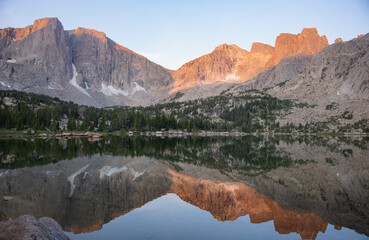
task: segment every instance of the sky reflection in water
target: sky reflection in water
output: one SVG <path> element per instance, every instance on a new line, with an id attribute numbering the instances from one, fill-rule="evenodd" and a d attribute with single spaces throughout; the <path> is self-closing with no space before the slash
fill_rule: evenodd
<path id="1" fill-rule="evenodd" d="M 181 239 L 302 239 L 297 233 L 280 234 L 274 230 L 274 225 L 273 221 L 257 224 L 252 224 L 248 216 L 241 217 L 234 221 L 219 221 L 213 218 L 211 214 L 180 199 L 176 194 L 171 193 L 147 203 L 143 206 L 113 220 L 107 224 L 106 223 L 100 231 L 78 234 L 67 233 L 70 238 L 78 240 L 87 239 Z M 339 240 L 356 239 L 369 239 L 364 235 L 359 235 L 351 229 L 343 228 L 339 231 L 334 229 L 333 225 L 329 225 L 325 233 L 319 233 L 316 239 L 335 239 Z"/>

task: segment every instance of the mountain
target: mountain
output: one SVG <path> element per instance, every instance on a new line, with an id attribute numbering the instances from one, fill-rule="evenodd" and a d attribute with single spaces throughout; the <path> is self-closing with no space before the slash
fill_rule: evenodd
<path id="1" fill-rule="evenodd" d="M 355 121 L 365 118 L 369 119 L 369 110 L 368 106 L 369 96 L 369 34 L 346 42 L 339 42 L 331 45 L 324 49 L 311 59 L 311 62 L 304 67 L 295 77 L 288 79 L 284 82 L 271 88 L 268 92 L 272 95 L 279 98 L 290 99 L 297 99 L 315 106 L 314 108 L 306 109 L 291 114 L 286 120 L 297 123 L 299 121 L 306 122 L 318 119 L 325 120 L 348 112 L 352 113 L 352 120 Z"/>
<path id="2" fill-rule="evenodd" d="M 14 29 L 9 27 L 0 31 L 0 46 L 2 47 L 0 51 L 2 80 L 9 80 L 9 84 L 15 88 L 19 88 L 23 86 L 25 88 L 38 86 L 36 87 L 62 88 L 72 75 L 72 65 L 71 67 L 72 58 L 68 43 L 67 33 L 65 33 L 61 24 L 56 18 L 46 18 L 44 19 L 36 20 L 33 25 L 23 28 Z"/>
<path id="3" fill-rule="evenodd" d="M 203 56 L 184 65 L 172 74 L 174 82 L 172 93 L 185 89 L 191 88 L 195 86 L 207 84 L 212 84 L 222 82 L 237 81 L 239 77 L 235 75 L 235 67 L 238 62 L 243 62 L 249 54 L 249 52 L 240 48 L 235 45 L 228 45 L 224 44 L 219 46 L 210 54 Z"/>
<path id="4" fill-rule="evenodd" d="M 293 99 L 305 104 L 310 107 L 297 108 L 296 107 L 282 118 L 276 120 L 283 125 L 289 122 L 297 125 L 300 123 L 305 124 L 311 122 L 325 122 L 328 124 L 336 122 L 340 119 L 346 124 L 346 123 L 369 118 L 369 110 L 367 106 L 369 99 L 369 67 L 367 63 L 369 60 L 369 34 L 348 41 L 335 43 L 325 48 L 314 56 L 302 55 L 286 57 L 277 64 L 260 73 L 251 79 L 243 83 L 236 83 L 207 85 L 194 87 L 181 92 L 181 96 L 174 101 L 185 101 L 227 94 L 236 94 L 253 89 L 264 91 L 271 95 L 280 99 Z M 352 117 L 343 115 L 352 113 Z"/>
<path id="5" fill-rule="evenodd" d="M 252 78 L 261 72 L 271 67 L 276 65 L 283 59 L 287 57 L 304 55 L 311 56 L 315 55 L 329 44 L 325 36 L 320 37 L 315 28 L 303 29 L 301 33 L 296 35 L 283 33 L 278 36 L 275 43 L 275 47 L 266 44 L 258 43 L 253 43 L 250 53 L 234 45 L 223 45 L 219 46 L 211 53 L 194 60 L 184 65 L 172 74 L 174 82 L 172 93 L 191 88 L 195 86 L 226 82 L 244 82 Z"/>
<path id="6" fill-rule="evenodd" d="M 304 29 L 298 34 L 280 34 L 276 39 L 275 46 L 255 42 L 249 52 L 235 45 L 221 44 L 211 53 L 184 64 L 181 68 L 175 71 L 168 70 L 150 61 L 146 58 L 114 42 L 103 33 L 95 30 L 82 28 L 66 31 L 57 18 L 45 18 L 35 21 L 33 25 L 23 28 L 6 28 L 0 30 L 0 90 L 12 89 L 43 94 L 80 104 L 101 107 L 117 105 L 149 105 L 169 101 L 183 101 L 243 91 L 252 89 L 267 90 L 270 95 L 283 99 L 293 99 L 316 107 L 294 109 L 282 119 L 277 119 L 282 125 L 288 122 L 299 123 L 322 121 L 349 112 L 355 112 L 352 119 L 356 121 L 369 116 L 367 105 L 368 97 L 368 35 L 361 35 L 350 41 L 343 42 L 339 39 L 329 47 L 325 36 L 320 36 L 315 28 Z M 333 110 L 326 109 L 328 105 L 334 104 Z M 180 95 L 172 94 L 181 91 Z"/>
<path id="7" fill-rule="evenodd" d="M 233 45 L 224 44 L 219 46 L 211 53 L 187 63 L 176 71 L 170 71 L 150 61 L 146 58 L 118 44 L 106 37 L 105 33 L 90 29 L 80 28 L 73 30 L 65 31 L 58 18 L 43 18 L 35 21 L 33 25 L 22 28 L 7 28 L 0 30 L 0 88 L 4 90 L 12 89 L 43 94 L 82 104 L 101 107 L 115 105 L 147 105 L 159 102 L 170 94 L 197 86 L 219 83 L 239 83 L 250 79 L 268 68 L 277 64 L 284 58 L 288 56 L 305 55 L 314 55 L 328 45 L 327 38 L 319 36 L 316 29 L 304 29 L 301 34 L 282 34 L 277 37 L 275 47 L 260 43 L 254 43 L 250 52 Z"/>
<path id="8" fill-rule="evenodd" d="M 8 28 L 0 30 L 0 79 L 2 89 L 14 89 L 22 91 L 33 92 L 59 97 L 65 100 L 71 100 L 77 103 L 97 106 L 120 105 L 148 105 L 166 95 L 171 88 L 172 80 L 167 70 L 130 50 L 118 44 L 106 37 L 104 33 L 93 30 L 80 28 L 66 32 L 57 18 L 46 18 L 35 21 L 33 25 L 23 28 Z"/>

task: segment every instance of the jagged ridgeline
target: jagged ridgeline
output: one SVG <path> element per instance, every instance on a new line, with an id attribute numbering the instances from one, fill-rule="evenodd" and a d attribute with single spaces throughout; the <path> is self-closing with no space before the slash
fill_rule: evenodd
<path id="1" fill-rule="evenodd" d="M 348 111 L 328 122 L 318 122 L 297 125 L 289 124 L 281 127 L 277 119 L 282 116 L 288 114 L 291 109 L 302 108 L 314 108 L 314 105 L 303 103 L 296 103 L 295 101 L 286 99 L 282 100 L 257 90 L 247 90 L 239 93 L 225 93 L 219 96 L 183 102 L 172 102 L 145 107 L 123 107 L 101 108 L 83 106 L 42 95 L 12 91 L 0 91 L 0 128 L 18 130 L 32 129 L 37 130 L 46 130 L 50 132 L 57 132 L 62 130 L 75 131 L 103 131 L 107 132 L 122 131 L 137 131 L 135 132 L 164 130 L 201 131 L 230 131 L 255 132 L 287 132 L 296 131 L 307 132 L 335 132 L 338 126 L 338 132 L 345 132 L 359 130 L 363 132 L 369 132 L 368 121 L 363 119 L 352 124 L 345 124 L 340 122 L 352 117 Z"/>
<path id="2" fill-rule="evenodd" d="M 114 42 L 103 33 L 92 29 L 78 28 L 74 30 L 65 31 L 60 21 L 56 18 L 43 18 L 24 28 L 10 28 L 0 29 L 0 90 L 14 90 L 44 94 L 82 105 L 99 107 L 122 106 L 142 106 L 155 105 L 151 108 L 125 108 L 108 111 L 84 107 L 51 117 L 56 120 L 52 128 L 47 120 L 40 124 L 40 118 L 33 119 L 23 126 L 40 128 L 39 124 L 58 130 L 58 123 L 71 130 L 84 129 L 108 131 L 121 129 L 130 130 L 155 130 L 163 128 L 194 130 L 235 130 L 249 132 L 262 131 L 273 131 L 354 132 L 360 134 L 367 131 L 369 112 L 368 104 L 369 96 L 368 68 L 369 54 L 369 33 L 349 41 L 338 41 L 330 46 L 325 35 L 321 36 L 315 28 L 304 29 L 298 34 L 281 33 L 276 39 L 274 47 L 266 44 L 254 43 L 250 51 L 242 49 L 235 45 L 224 44 L 217 47 L 212 52 L 187 63 L 175 71 L 169 70 L 150 61 L 146 58 Z M 23 128 L 18 119 L 18 127 L 9 122 L 7 128 Z M 88 116 L 93 113 L 99 116 Z"/>

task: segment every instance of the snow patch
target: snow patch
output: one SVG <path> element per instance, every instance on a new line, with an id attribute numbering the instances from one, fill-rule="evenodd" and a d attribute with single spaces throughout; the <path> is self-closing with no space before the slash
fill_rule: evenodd
<path id="1" fill-rule="evenodd" d="M 100 179 L 104 177 L 105 176 L 110 176 L 118 172 L 120 172 L 124 171 L 128 169 L 126 166 L 118 167 L 120 168 L 116 167 L 108 166 L 104 166 L 104 167 L 100 169 Z"/>
<path id="2" fill-rule="evenodd" d="M 49 83 L 47 87 L 47 89 L 56 90 L 59 88 L 53 83 Z"/>
<path id="3" fill-rule="evenodd" d="M 0 177 L 1 177 L 6 174 L 8 173 L 8 169 L 7 171 L 3 172 L 0 173 Z"/>
<path id="4" fill-rule="evenodd" d="M 139 91 L 143 91 L 147 93 L 147 91 L 144 87 L 140 86 L 137 82 L 133 82 L 135 83 L 135 87 L 132 89 L 131 94 L 132 95 L 133 95 L 137 92 Z"/>
<path id="5" fill-rule="evenodd" d="M 103 83 L 102 82 L 101 88 L 101 92 L 106 95 L 108 96 L 119 95 L 128 96 L 129 94 L 125 91 L 115 88 L 114 87 L 110 85 L 108 86 Z"/>
<path id="6" fill-rule="evenodd" d="M 134 181 L 139 177 L 143 175 L 146 171 L 147 170 L 145 170 L 141 172 L 134 171 L 136 170 L 131 167 L 127 167 L 127 165 L 120 167 L 105 166 L 99 170 L 100 172 L 100 179 L 106 176 L 108 176 L 108 177 L 116 173 L 117 173 L 129 170 L 133 176 L 132 182 L 133 181 Z"/>
<path id="7" fill-rule="evenodd" d="M 92 98 L 86 90 L 81 87 L 77 84 L 76 79 L 78 74 L 76 68 L 74 64 L 72 64 L 73 74 L 73 75 L 72 79 L 68 82 L 84 94 L 89 97 Z"/>
<path id="8" fill-rule="evenodd" d="M 340 94 L 337 90 L 337 96 L 341 95 Z"/>
<path id="9" fill-rule="evenodd" d="M 18 61 L 14 59 L 10 59 L 5 61 L 8 63 L 16 63 Z"/>
<path id="10" fill-rule="evenodd" d="M 85 89 L 90 89 L 86 81 L 85 83 L 84 81 L 85 85 Z"/>
<path id="11" fill-rule="evenodd" d="M 11 88 L 11 86 L 7 84 L 2 81 L 0 81 L 0 84 L 4 87 Z"/>
<path id="12" fill-rule="evenodd" d="M 74 179 L 77 176 L 81 173 L 85 171 L 88 167 L 90 164 L 90 163 L 88 164 L 75 172 L 66 179 L 70 182 L 71 186 L 69 197 L 71 197 L 73 194 L 75 188 Z"/>
<path id="13" fill-rule="evenodd" d="M 134 177 L 133 177 L 132 181 L 136 181 L 135 180 L 146 172 L 146 170 L 145 170 L 141 172 L 137 172 L 132 168 L 130 168 L 131 172 L 132 173 Z"/>

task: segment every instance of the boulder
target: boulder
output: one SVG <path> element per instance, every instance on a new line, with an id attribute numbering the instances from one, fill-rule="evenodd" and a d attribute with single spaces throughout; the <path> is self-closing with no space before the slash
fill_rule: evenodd
<path id="1" fill-rule="evenodd" d="M 13 197 L 9 196 L 3 196 L 3 200 L 5 201 L 9 201 L 13 200 Z"/>
<path id="2" fill-rule="evenodd" d="M 62 229 L 58 223 L 54 219 L 46 217 L 41 218 L 37 219 L 32 216 L 28 215 L 24 215 L 16 219 L 2 222 L 0 222 L 0 239 L 6 239 L 21 240 L 25 239 L 54 240 L 67 240 L 69 239 L 64 233 Z"/>

